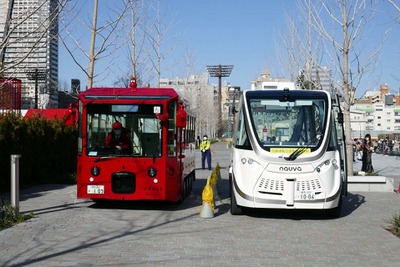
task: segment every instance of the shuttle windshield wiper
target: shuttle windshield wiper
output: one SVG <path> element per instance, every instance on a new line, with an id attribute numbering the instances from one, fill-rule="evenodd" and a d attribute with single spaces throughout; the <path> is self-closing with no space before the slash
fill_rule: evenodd
<path id="1" fill-rule="evenodd" d="M 305 152 L 308 147 L 307 146 L 305 147 L 300 147 L 298 148 L 287 157 L 284 157 L 284 159 L 289 161 L 293 161 L 298 158 L 297 157 Z"/>
<path id="2" fill-rule="evenodd" d="M 292 161 L 296 160 L 298 156 L 302 154 L 308 150 L 311 146 L 313 144 L 309 143 L 304 146 L 304 142 L 302 146 L 298 148 L 287 157 L 284 157 L 285 160 Z M 319 141 L 322 137 L 322 134 L 317 134 L 315 137 L 316 141 L 319 142 Z"/>

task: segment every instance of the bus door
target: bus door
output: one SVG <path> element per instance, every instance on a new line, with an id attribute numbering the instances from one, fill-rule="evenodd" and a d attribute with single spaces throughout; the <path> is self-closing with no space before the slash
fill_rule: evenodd
<path id="1" fill-rule="evenodd" d="M 342 194 L 347 197 L 347 163 L 346 146 L 346 142 L 344 133 L 344 129 L 343 125 L 344 121 L 343 114 L 340 108 L 338 96 L 332 96 L 333 100 L 333 120 L 336 131 L 338 147 L 340 158 L 341 173 L 343 184 L 343 189 Z"/>
<path id="2" fill-rule="evenodd" d="M 167 147 L 167 167 L 169 175 L 171 175 L 177 179 L 170 180 L 167 182 L 171 182 L 176 183 L 173 185 L 171 184 L 170 188 L 176 188 L 178 195 L 182 192 L 181 188 L 182 184 L 180 177 L 181 169 L 180 164 L 180 160 L 181 151 L 178 145 L 180 140 L 179 140 L 177 124 L 176 123 L 176 119 L 177 101 L 173 101 L 168 104 L 168 116 Z"/>

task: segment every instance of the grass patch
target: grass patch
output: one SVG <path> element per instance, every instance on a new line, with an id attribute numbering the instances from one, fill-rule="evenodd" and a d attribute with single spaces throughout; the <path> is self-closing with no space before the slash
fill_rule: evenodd
<path id="1" fill-rule="evenodd" d="M 388 231 L 391 232 L 391 233 L 399 238 L 400 238 L 400 214 L 394 214 L 391 219 L 385 221 L 388 225 L 384 228 Z"/>
<path id="2" fill-rule="evenodd" d="M 16 208 L 11 205 L 8 201 L 4 202 L 0 199 L 0 231 L 7 228 L 12 227 L 12 226 L 30 219 L 36 216 L 35 215 L 34 213 L 24 214 L 20 214 L 16 215 Z"/>
<path id="3" fill-rule="evenodd" d="M 375 173 L 366 173 L 363 175 L 359 174 L 358 172 L 354 172 L 354 176 L 381 176 L 379 174 Z"/>

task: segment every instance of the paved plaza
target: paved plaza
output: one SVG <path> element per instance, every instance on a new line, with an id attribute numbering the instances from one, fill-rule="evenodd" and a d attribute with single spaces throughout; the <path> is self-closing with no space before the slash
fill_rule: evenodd
<path id="1" fill-rule="evenodd" d="M 35 187 L 21 192 L 20 212 L 34 212 L 37 217 L 0 232 L 0 266 L 398 266 L 400 261 L 400 240 L 384 229 L 387 220 L 400 211 L 400 195 L 395 192 L 350 192 L 345 199 L 341 217 L 337 219 L 328 219 L 320 212 L 257 210 L 241 216 L 232 216 L 229 211 L 228 178 L 229 151 L 224 141 L 213 145 L 213 167 L 219 161 L 222 181 L 219 187 L 220 200 L 216 202 L 217 209 L 214 218 L 208 219 L 201 218 L 199 214 L 202 203 L 201 194 L 210 171 L 198 169 L 196 173 L 197 177 L 192 193 L 181 205 L 143 202 L 135 203 L 111 204 L 99 206 L 88 200 L 76 199 L 76 187 L 69 185 L 47 185 Z M 396 190 L 400 179 L 400 160 L 395 157 L 373 154 L 373 164 L 376 172 L 394 180 Z M 354 167 L 355 172 L 361 168 L 361 162 L 355 162 Z M 198 153 L 196 165 L 200 167 L 200 153 Z"/>

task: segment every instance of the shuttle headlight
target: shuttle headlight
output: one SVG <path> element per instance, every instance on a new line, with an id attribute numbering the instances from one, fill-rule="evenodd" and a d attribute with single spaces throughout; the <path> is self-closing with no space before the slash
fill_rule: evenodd
<path id="1" fill-rule="evenodd" d="M 100 168 L 96 166 L 95 166 L 91 168 L 91 174 L 94 176 L 98 176 L 100 173 Z"/>
<path id="2" fill-rule="evenodd" d="M 248 163 L 250 165 L 254 163 L 256 163 L 260 165 L 260 163 L 255 160 L 251 158 L 245 159 L 247 158 L 242 158 L 241 160 L 242 164 L 244 164 Z"/>

